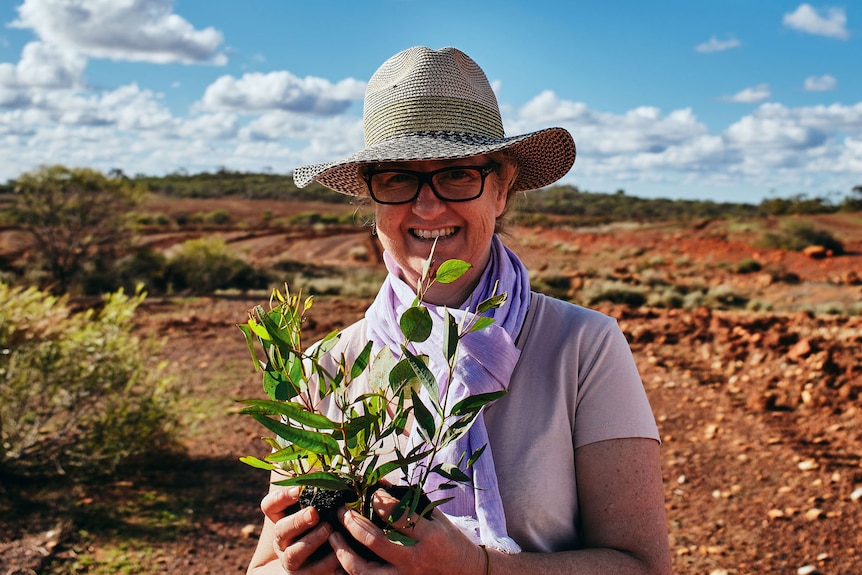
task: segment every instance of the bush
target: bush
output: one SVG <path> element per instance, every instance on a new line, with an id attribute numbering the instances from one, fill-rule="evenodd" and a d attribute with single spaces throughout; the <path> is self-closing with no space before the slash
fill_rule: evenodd
<path id="1" fill-rule="evenodd" d="M 762 269 L 761 263 L 752 258 L 746 258 L 741 261 L 737 264 L 736 269 L 737 273 L 743 274 L 747 274 L 759 271 Z"/>
<path id="2" fill-rule="evenodd" d="M 615 281 L 604 281 L 591 284 L 584 292 L 583 296 L 585 305 L 591 306 L 601 302 L 608 302 L 618 304 L 624 304 L 633 307 L 638 307 L 644 305 L 647 300 L 646 294 L 642 288 L 631 286 L 623 282 Z"/>
<path id="3" fill-rule="evenodd" d="M 204 214 L 202 218 L 204 223 L 208 225 L 223 226 L 231 223 L 232 219 L 231 213 L 224 209 L 220 209 Z"/>
<path id="4" fill-rule="evenodd" d="M 145 295 L 127 296 L 121 291 L 106 296 L 101 311 L 72 312 L 65 297 L 59 298 L 33 288 L 23 289 L 0 284 L 0 410 L 0 474 L 34 475 L 67 474 L 74 478 L 110 474 L 120 465 L 144 456 L 162 453 L 176 446 L 174 434 L 176 418 L 171 409 L 173 398 L 169 381 L 152 362 L 159 346 L 153 341 L 142 341 L 132 335 L 134 313 Z"/>
<path id="5" fill-rule="evenodd" d="M 168 261 L 167 282 L 175 290 L 203 294 L 222 289 L 265 289 L 268 285 L 268 279 L 264 273 L 256 271 L 247 263 L 237 256 L 228 248 L 222 239 L 202 238 L 188 241 L 181 245 L 179 251 Z"/>
<path id="6" fill-rule="evenodd" d="M 772 249 L 779 249 L 795 251 L 801 251 L 812 245 L 820 246 L 836 255 L 844 253 L 843 244 L 829 232 L 825 230 L 817 229 L 809 222 L 791 219 L 782 221 L 780 233 L 767 232 L 763 237 L 760 243 L 765 247 Z"/>

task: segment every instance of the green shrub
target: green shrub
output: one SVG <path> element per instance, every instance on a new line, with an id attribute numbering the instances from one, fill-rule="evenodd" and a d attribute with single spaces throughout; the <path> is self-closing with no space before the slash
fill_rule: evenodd
<path id="1" fill-rule="evenodd" d="M 752 258 L 746 258 L 741 261 L 737 264 L 736 269 L 737 273 L 743 274 L 747 274 L 759 271 L 762 269 L 761 263 Z"/>
<path id="2" fill-rule="evenodd" d="M 259 272 L 233 253 L 221 239 L 203 238 L 188 241 L 181 245 L 177 253 L 169 259 L 166 280 L 172 290 L 202 294 L 213 292 L 220 289 L 261 289 L 267 287 L 268 281 L 266 274 Z"/>
<path id="3" fill-rule="evenodd" d="M 740 295 L 735 292 L 732 287 L 726 284 L 722 284 L 711 287 L 702 297 L 701 305 L 715 309 L 721 309 L 744 308 L 748 302 L 748 298 Z"/>
<path id="4" fill-rule="evenodd" d="M 228 211 L 224 209 L 220 209 L 204 214 L 202 217 L 203 223 L 209 225 L 222 226 L 231 223 L 232 217 Z"/>
<path id="5" fill-rule="evenodd" d="M 781 232 L 766 232 L 759 243 L 765 248 L 795 251 L 801 251 L 812 245 L 820 246 L 836 255 L 841 255 L 844 251 L 843 244 L 828 231 L 815 228 L 810 222 L 793 219 L 781 221 Z"/>
<path id="6" fill-rule="evenodd" d="M 644 289 L 639 287 L 635 287 L 620 281 L 599 281 L 591 284 L 584 290 L 583 297 L 585 305 L 591 306 L 601 302 L 607 302 L 628 305 L 634 307 L 638 307 L 644 305 L 647 299 Z"/>
<path id="7" fill-rule="evenodd" d="M 122 464 L 174 448 L 176 418 L 172 411 L 173 396 L 170 382 L 152 362 L 158 351 L 159 344 L 132 335 L 134 314 L 145 295 L 128 296 L 120 291 L 105 297 L 103 309 L 73 313 L 65 297 L 59 298 L 33 288 L 23 289 L 0 284 L 0 398 L 0 472 L 20 475 L 65 473 L 74 478 L 109 474 Z"/>

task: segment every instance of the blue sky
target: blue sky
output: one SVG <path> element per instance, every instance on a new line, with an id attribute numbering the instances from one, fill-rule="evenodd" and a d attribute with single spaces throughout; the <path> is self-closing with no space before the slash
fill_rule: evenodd
<path id="1" fill-rule="evenodd" d="M 288 173 L 298 165 L 338 159 L 362 147 L 361 112 L 365 81 L 386 58 L 412 45 L 460 47 L 483 67 L 498 95 L 508 136 L 554 125 L 570 129 L 578 145 L 578 160 L 563 181 L 589 191 L 618 191 L 640 196 L 758 202 L 766 197 L 802 194 L 839 199 L 862 181 L 862 3 L 827 4 L 777 0 L 552 1 L 388 0 L 345 1 L 323 0 L 2 0 L 0 8 L 0 181 L 11 179 L 44 163 L 159 175 L 183 169 L 191 173 L 220 169 Z"/>

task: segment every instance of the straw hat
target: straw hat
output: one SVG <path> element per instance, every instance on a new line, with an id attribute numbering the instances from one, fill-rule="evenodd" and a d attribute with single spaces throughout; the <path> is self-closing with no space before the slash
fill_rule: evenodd
<path id="1" fill-rule="evenodd" d="M 549 185 L 565 175 L 574 163 L 576 151 L 572 136 L 564 128 L 552 128 L 506 138 L 496 98 L 483 71 L 469 56 L 454 48 L 448 47 L 437 51 L 424 47 L 413 47 L 390 58 L 372 76 L 366 90 L 363 119 L 366 148 L 340 161 L 302 166 L 295 170 L 294 179 L 297 186 L 304 187 L 315 180 L 332 189 L 349 195 L 368 195 L 360 167 L 372 163 L 420 160 L 453 159 L 507 150 L 517 158 L 518 174 L 511 191 L 525 191 Z"/>

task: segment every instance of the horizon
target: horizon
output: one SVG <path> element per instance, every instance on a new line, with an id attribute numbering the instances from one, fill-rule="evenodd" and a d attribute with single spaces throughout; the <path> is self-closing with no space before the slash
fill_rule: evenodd
<path id="1" fill-rule="evenodd" d="M 330 1 L 296 5 L 264 0 L 248 6 L 217 0 L 203 4 L 156 0 L 128 0 L 110 6 L 96 0 L 15 0 L 0 7 L 0 177 L 7 182 L 42 165 L 59 164 L 158 177 L 183 170 L 192 173 L 219 171 L 289 174 L 299 165 L 340 159 L 362 148 L 361 106 L 366 81 L 384 59 L 412 45 L 460 47 L 484 69 L 499 101 L 507 136 L 559 125 L 572 132 L 579 150 L 575 166 L 559 183 L 598 194 L 624 190 L 628 196 L 756 204 L 773 197 L 846 198 L 862 181 L 862 79 L 857 71 L 861 53 L 857 24 L 860 7 L 790 1 L 759 3 L 730 0 L 694 6 L 668 1 L 646 5 L 630 0 L 600 3 L 541 0 L 525 6 L 513 1 L 496 2 L 490 11 L 479 2 L 390 0 L 344 5 Z"/>

